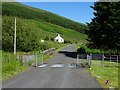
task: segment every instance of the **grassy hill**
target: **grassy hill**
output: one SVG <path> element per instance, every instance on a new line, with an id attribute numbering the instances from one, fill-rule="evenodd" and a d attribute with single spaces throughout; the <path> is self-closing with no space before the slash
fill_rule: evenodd
<path id="1" fill-rule="evenodd" d="M 16 16 L 22 18 L 30 19 L 39 20 L 37 21 L 42 20 L 46 22 L 49 22 L 53 24 L 54 24 L 67 28 L 83 33 L 84 33 L 84 29 L 88 28 L 87 27 L 86 25 L 79 23 L 63 17 L 56 14 L 54 14 L 50 12 L 43 10 L 35 8 L 28 6 L 18 3 L 12 3 L 14 2 L 10 3 L 11 2 L 7 3 L 2 3 L 2 13 L 3 15 L 12 16 Z"/>
<path id="2" fill-rule="evenodd" d="M 13 51 L 14 35 L 14 17 L 17 17 L 17 50 L 24 51 L 31 51 L 35 49 L 39 50 L 38 49 L 38 48 L 43 49 L 43 50 L 48 48 L 60 46 L 56 43 L 53 43 L 54 39 L 57 35 L 59 33 L 65 39 L 65 43 L 85 43 L 85 40 L 86 36 L 83 32 L 81 28 L 78 29 L 81 30 L 82 33 L 79 32 L 74 29 L 70 29 L 72 25 L 80 25 L 78 26 L 82 27 L 82 25 L 85 30 L 86 26 L 85 26 L 60 16 L 43 10 L 41 10 L 27 6 L 17 3 L 3 3 L 2 8 L 3 12 L 2 15 L 3 13 L 2 21 L 3 19 L 2 26 L 2 42 L 3 50 L 8 51 Z M 39 41 L 42 39 L 46 40 L 44 44 Z M 64 24 L 67 23 L 68 25 L 68 26 Z M 51 20 L 50 22 L 46 20 Z M 59 23 L 57 22 L 61 22 L 61 24 Z M 73 27 L 75 28 L 77 26 Z M 66 26 L 63 26 L 64 25 Z"/>

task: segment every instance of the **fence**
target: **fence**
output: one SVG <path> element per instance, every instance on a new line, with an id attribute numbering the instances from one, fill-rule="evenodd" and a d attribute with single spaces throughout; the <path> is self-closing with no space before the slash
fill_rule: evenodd
<path id="1" fill-rule="evenodd" d="M 89 66 L 94 65 L 105 66 L 114 67 L 118 67 L 119 65 L 120 59 L 120 55 L 111 55 L 97 54 L 78 54 L 77 57 L 77 64 L 80 63 L 85 64 L 83 65 L 87 64 Z"/>
<path id="2" fill-rule="evenodd" d="M 43 53 L 49 55 L 54 53 L 55 49 L 56 48 L 52 48 L 48 49 L 42 52 Z"/>
<path id="3" fill-rule="evenodd" d="M 30 65 L 38 67 L 37 66 L 44 63 L 44 59 L 43 59 L 45 54 L 48 55 L 53 54 L 55 50 L 54 48 L 51 48 L 42 52 L 32 52 L 24 53 L 26 52 L 22 53 L 18 53 L 18 51 L 15 56 L 13 53 L 7 52 L 3 52 L 2 55 L 3 68 L 5 66 L 6 68 L 6 65 L 10 65 L 8 66 L 14 65 L 12 66 L 16 65 L 15 66 L 18 64 L 23 65 L 21 66 L 25 65 L 32 66 Z"/>
<path id="4" fill-rule="evenodd" d="M 12 66 L 21 65 L 21 66 L 26 65 L 30 66 L 31 65 L 35 62 L 36 58 L 37 58 L 38 58 L 40 54 L 36 53 L 16 53 L 16 55 L 15 55 L 12 53 L 8 52 L 4 52 L 3 54 L 2 52 L 2 58 L 3 68 L 5 65 L 5 68 L 8 64 L 8 66 Z M 37 56 L 38 57 L 36 57 L 36 56 Z"/>

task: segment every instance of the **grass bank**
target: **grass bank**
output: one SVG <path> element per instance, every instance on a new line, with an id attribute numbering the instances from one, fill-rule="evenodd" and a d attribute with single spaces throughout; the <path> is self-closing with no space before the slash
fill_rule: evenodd
<path id="1" fill-rule="evenodd" d="M 100 86 L 106 90 L 107 90 L 111 87 L 116 88 L 118 88 L 118 80 L 119 82 L 118 77 L 118 70 L 119 68 L 114 65 L 118 64 L 114 62 L 111 62 L 111 67 L 109 64 L 110 64 L 108 61 L 105 61 L 105 65 L 103 68 L 101 65 L 95 64 L 97 63 L 101 63 L 101 61 L 92 61 L 92 65 L 90 69 L 88 69 L 88 70 L 93 77 L 95 77 L 98 82 L 99 82 Z M 108 79 L 108 84 L 107 82 Z"/>

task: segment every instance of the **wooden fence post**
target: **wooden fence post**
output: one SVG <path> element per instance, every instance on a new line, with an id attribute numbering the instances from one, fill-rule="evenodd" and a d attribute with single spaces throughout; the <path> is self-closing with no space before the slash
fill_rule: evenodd
<path id="1" fill-rule="evenodd" d="M 8 54 L 8 64 L 10 61 L 10 51 Z"/>
<path id="2" fill-rule="evenodd" d="M 44 54 L 42 52 L 41 56 L 42 54 L 41 58 L 42 56 L 42 64 L 44 64 L 43 57 Z"/>
<path id="3" fill-rule="evenodd" d="M 117 57 L 117 67 L 119 67 L 118 64 L 118 54 Z"/>
<path id="4" fill-rule="evenodd" d="M 77 66 L 79 62 L 79 54 L 77 54 Z"/>
<path id="5" fill-rule="evenodd" d="M 90 67 L 92 64 L 92 54 L 90 54 Z"/>
<path id="6" fill-rule="evenodd" d="M 110 56 L 110 68 L 111 66 L 111 54 Z"/>
<path id="7" fill-rule="evenodd" d="M 89 61 L 88 56 L 87 54 L 87 63 L 89 66 Z"/>
<path id="8" fill-rule="evenodd" d="M 102 56 L 102 63 L 101 63 L 104 68 L 104 53 Z"/>
<path id="9" fill-rule="evenodd" d="M 87 55 L 87 62 L 89 66 L 90 68 L 92 64 L 92 63 L 91 59 L 92 61 L 92 54 L 89 55 Z"/>
<path id="10" fill-rule="evenodd" d="M 37 55 L 35 51 L 34 56 L 35 54 L 35 63 L 36 65 L 35 66 L 37 67 Z"/>

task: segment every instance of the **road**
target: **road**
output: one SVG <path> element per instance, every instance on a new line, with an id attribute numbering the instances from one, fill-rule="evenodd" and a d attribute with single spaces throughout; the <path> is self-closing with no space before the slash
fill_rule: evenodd
<path id="1" fill-rule="evenodd" d="M 44 67 L 31 68 L 31 69 L 16 76 L 4 82 L 3 83 L 3 88 L 100 88 L 99 84 L 98 83 L 94 78 L 90 76 L 86 68 L 80 67 L 81 68 L 70 67 L 71 63 L 76 63 L 76 54 L 75 49 L 76 45 L 70 45 L 72 46 L 68 46 L 59 52 L 46 63 L 48 64 Z"/>

